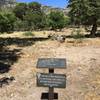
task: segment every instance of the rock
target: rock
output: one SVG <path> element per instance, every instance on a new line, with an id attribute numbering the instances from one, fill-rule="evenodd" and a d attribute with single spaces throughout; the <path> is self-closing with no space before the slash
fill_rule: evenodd
<path id="1" fill-rule="evenodd" d="M 4 77 L 0 79 L 0 87 L 2 88 L 3 85 L 9 85 L 10 82 L 16 79 L 12 76 L 13 77 L 7 78 L 9 77 Z"/>
<path id="2" fill-rule="evenodd" d="M 48 36 L 48 38 L 50 38 L 52 40 L 56 40 L 62 43 L 65 42 L 66 36 L 65 35 L 61 35 L 53 34 L 50 33 Z"/>
<path id="3" fill-rule="evenodd" d="M 58 36 L 57 38 L 57 42 L 58 41 L 61 43 L 65 42 L 65 37 L 63 36 Z"/>
<path id="4" fill-rule="evenodd" d="M 50 34 L 49 36 L 51 40 L 57 40 L 58 35 L 56 34 Z"/>

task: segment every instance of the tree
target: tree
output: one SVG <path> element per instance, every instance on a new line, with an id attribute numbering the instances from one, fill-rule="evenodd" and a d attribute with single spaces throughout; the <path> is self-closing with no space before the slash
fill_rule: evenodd
<path id="1" fill-rule="evenodd" d="M 65 24 L 65 18 L 63 13 L 59 11 L 51 11 L 49 15 L 48 14 L 49 26 L 52 27 L 50 28 L 54 30 L 58 29 L 62 30 L 60 29 L 64 28 Z"/>
<path id="2" fill-rule="evenodd" d="M 15 13 L 16 17 L 17 17 L 22 20 L 23 20 L 23 18 L 26 14 L 27 8 L 27 4 L 25 3 L 18 3 L 15 7 L 13 11 Z"/>
<path id="3" fill-rule="evenodd" d="M 16 19 L 16 18 L 13 13 L 0 13 L 0 32 L 3 32 L 1 33 L 6 32 L 10 32 L 14 30 L 14 23 Z"/>
<path id="4" fill-rule="evenodd" d="M 29 30 L 28 23 L 25 21 L 21 20 L 17 18 L 14 24 L 14 30 L 17 31 L 28 31 Z"/>
<path id="5" fill-rule="evenodd" d="M 37 12 L 32 13 L 31 11 L 28 11 L 24 18 L 24 21 L 26 21 L 28 26 L 29 30 L 33 30 L 34 28 L 34 30 L 41 29 L 45 27 L 46 20 L 45 19 L 45 14 Z"/>
<path id="6" fill-rule="evenodd" d="M 45 15 L 41 9 L 41 4 L 40 4 L 36 2 L 32 2 L 27 4 L 25 3 L 18 3 L 15 7 L 13 12 L 14 12 L 17 18 L 18 23 L 17 21 L 16 23 L 16 27 L 17 29 L 21 28 L 22 31 L 23 30 L 27 30 L 40 29 L 45 27 Z M 20 26 L 21 23 L 21 27 Z M 17 26 L 18 24 L 18 28 Z"/>
<path id="7" fill-rule="evenodd" d="M 28 4 L 28 7 L 33 13 L 34 11 L 41 12 L 41 4 L 40 4 L 37 2 L 32 2 Z"/>
<path id="8" fill-rule="evenodd" d="M 34 30 L 40 29 L 45 27 L 45 15 L 42 11 L 41 8 L 41 4 L 40 4 L 36 2 L 32 2 L 28 4 L 28 10 L 26 12 L 26 16 L 25 14 L 24 19 L 27 23 L 29 28 L 29 30 L 31 30 L 36 29 Z"/>
<path id="9" fill-rule="evenodd" d="M 70 0 L 69 2 L 69 6 L 71 10 L 70 9 L 69 16 L 71 17 L 71 21 L 75 23 L 73 24 L 81 25 L 79 24 L 88 25 L 92 25 L 91 35 L 95 35 L 95 34 L 97 30 L 97 25 L 98 21 L 100 18 L 100 0 Z"/>

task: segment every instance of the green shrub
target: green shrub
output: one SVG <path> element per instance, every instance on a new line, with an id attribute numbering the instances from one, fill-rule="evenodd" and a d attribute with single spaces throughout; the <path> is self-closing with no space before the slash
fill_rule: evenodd
<path id="1" fill-rule="evenodd" d="M 6 32 L 12 32 L 14 29 L 14 23 L 16 19 L 16 18 L 13 13 L 0 13 L 0 31 L 1 33 Z"/>
<path id="2" fill-rule="evenodd" d="M 64 23 L 65 21 L 65 26 L 67 26 L 71 24 L 71 22 L 70 17 L 66 16 L 65 15 L 65 19 Z"/>
<path id="3" fill-rule="evenodd" d="M 30 30 L 30 27 L 29 27 L 27 22 L 25 21 L 23 21 L 19 19 L 18 18 L 14 24 L 14 30 L 17 31 L 26 31 Z"/>
<path id="4" fill-rule="evenodd" d="M 50 26 L 52 30 L 60 29 L 60 30 L 65 27 L 65 18 L 63 13 L 59 11 L 51 11 L 49 15 L 48 14 L 48 18 L 49 28 Z"/>
<path id="5" fill-rule="evenodd" d="M 84 36 L 81 32 L 81 30 L 73 30 L 71 34 L 71 37 L 75 39 L 79 39 L 84 38 Z"/>
<path id="6" fill-rule="evenodd" d="M 26 36 L 34 36 L 34 34 L 30 31 L 26 32 L 24 32 L 23 35 Z"/>

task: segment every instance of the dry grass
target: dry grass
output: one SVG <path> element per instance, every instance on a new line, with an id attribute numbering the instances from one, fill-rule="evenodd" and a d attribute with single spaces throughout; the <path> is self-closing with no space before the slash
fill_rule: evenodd
<path id="1" fill-rule="evenodd" d="M 13 76 L 15 77 L 15 81 L 14 81 L 8 85 L 7 85 L 2 88 L 0 88 L 0 100 L 40 100 L 41 94 L 43 92 L 47 92 L 48 88 L 41 87 L 41 88 L 36 86 L 36 73 L 39 72 L 48 72 L 48 70 L 46 69 L 38 69 L 37 70 L 36 65 L 38 58 L 42 58 L 43 57 L 48 58 L 52 57 L 57 58 L 66 58 L 67 64 L 67 69 L 62 71 L 58 69 L 55 70 L 55 73 L 59 73 L 66 74 L 67 76 L 67 80 L 66 89 L 55 89 L 55 91 L 59 93 L 59 100 L 100 100 L 100 39 L 98 38 L 85 38 L 81 40 L 77 39 L 73 39 L 67 38 L 65 42 L 64 43 L 60 43 L 56 41 L 47 40 L 45 41 L 38 41 L 34 44 L 30 46 L 18 47 L 20 46 L 12 45 L 8 46 L 10 50 L 11 49 L 21 49 L 21 53 L 20 57 L 17 62 L 16 62 L 11 66 L 11 70 L 8 73 L 0 74 L 0 77 L 7 76 Z M 0 35 L 0 37 L 5 37 L 3 38 L 10 37 L 20 37 L 24 38 L 23 36 L 23 32 L 14 32 L 16 33 L 10 34 Z M 36 37 L 40 37 L 47 36 L 48 34 L 52 32 L 53 31 L 46 32 L 48 31 L 43 31 L 41 32 L 32 32 L 34 33 Z M 71 34 L 72 30 L 73 29 L 66 29 L 68 30 L 64 30 L 64 32 L 57 32 L 57 34 Z"/>

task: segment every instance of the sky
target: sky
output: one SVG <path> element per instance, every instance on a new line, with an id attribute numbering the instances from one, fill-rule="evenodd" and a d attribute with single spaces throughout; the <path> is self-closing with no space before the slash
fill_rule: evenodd
<path id="1" fill-rule="evenodd" d="M 68 0 L 15 0 L 18 2 L 33 2 L 31 1 L 39 2 L 41 4 L 54 7 L 65 8 L 67 6 L 68 2 Z"/>

